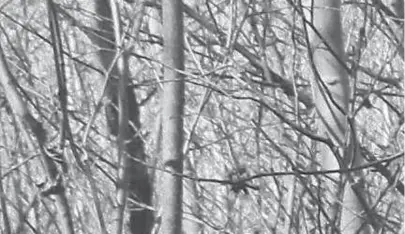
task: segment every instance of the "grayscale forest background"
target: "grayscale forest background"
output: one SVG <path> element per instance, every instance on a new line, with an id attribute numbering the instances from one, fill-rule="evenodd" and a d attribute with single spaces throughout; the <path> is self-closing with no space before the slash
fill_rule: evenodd
<path id="1" fill-rule="evenodd" d="M 164 234 L 185 233 L 232 233 L 242 234 L 283 233 L 404 233 L 404 104 L 404 0 L 398 0 L 277 0 L 42 0 L 0 0 L 0 233 L 101 233 Z"/>

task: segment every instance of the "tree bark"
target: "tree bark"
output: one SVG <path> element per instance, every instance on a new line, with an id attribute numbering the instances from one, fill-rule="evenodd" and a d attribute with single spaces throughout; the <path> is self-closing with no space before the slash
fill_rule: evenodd
<path id="1" fill-rule="evenodd" d="M 107 123 L 110 134 L 118 138 L 118 143 L 123 150 L 119 153 L 120 157 L 119 162 L 120 166 L 117 184 L 117 200 L 121 208 L 126 206 L 127 195 L 130 201 L 134 201 L 128 203 L 129 219 L 129 224 L 130 232 L 134 234 L 146 234 L 151 232 L 153 221 L 152 211 L 145 206 L 150 207 L 152 194 L 150 181 L 147 168 L 144 163 L 146 159 L 146 155 L 143 141 L 138 131 L 141 128 L 139 108 L 134 91 L 128 85 L 129 74 L 128 61 L 128 57 L 123 49 L 116 46 L 121 43 L 116 43 L 123 38 L 118 38 L 114 33 L 113 21 L 111 0 L 97 0 L 93 2 L 95 12 L 99 17 L 96 24 L 97 28 L 96 32 L 91 38 L 96 45 L 100 48 L 98 52 L 98 60 L 104 71 L 110 71 L 107 75 L 108 82 L 106 92 L 106 98 L 109 100 L 105 107 Z M 118 60 L 118 67 L 115 63 L 115 56 L 121 56 Z M 120 217 L 123 218 L 123 212 Z M 116 19 L 117 24 L 119 20 Z"/>
<path id="2" fill-rule="evenodd" d="M 325 169 L 330 169 L 345 168 L 353 166 L 358 166 L 361 162 L 359 154 L 356 154 L 355 136 L 351 136 L 352 132 L 347 120 L 349 100 L 351 94 L 348 75 L 344 67 L 344 56 L 342 29 L 340 18 L 340 10 L 341 2 L 336 0 L 317 0 L 306 6 L 311 8 L 312 16 L 312 21 L 313 28 L 308 24 L 313 68 L 315 74 L 311 81 L 316 109 L 320 118 L 319 125 L 319 129 L 328 135 L 333 141 L 338 150 L 340 157 L 333 153 L 331 149 L 325 147 L 321 150 L 322 158 L 322 164 Z M 335 199 L 334 204 L 330 210 L 332 219 L 338 219 L 341 207 L 340 231 L 343 233 L 355 233 L 362 228 L 366 220 L 364 201 L 357 192 L 361 190 L 362 183 L 360 174 L 353 173 L 346 178 L 338 175 L 334 176 L 337 181 L 342 181 L 343 184 L 337 186 L 344 186 L 343 203 L 342 208 L 339 204 L 340 193 L 339 189 L 335 190 L 330 198 Z M 329 181 L 329 187 L 333 187 L 333 182 Z M 346 179 L 350 182 L 345 184 Z M 354 177 L 357 177 L 355 184 Z"/>
<path id="3" fill-rule="evenodd" d="M 183 155 L 182 151 L 183 139 L 183 123 L 184 101 L 184 80 L 183 76 L 179 71 L 184 70 L 183 37 L 183 25 L 182 0 L 162 0 L 163 14 L 163 29 L 164 51 L 163 63 L 167 66 L 164 67 L 164 75 L 165 83 L 163 89 L 163 112 L 162 119 L 163 137 L 162 135 L 163 145 L 162 158 L 165 169 L 173 173 L 182 174 L 183 170 Z M 159 189 L 162 214 L 162 221 L 160 233 L 171 234 L 177 234 L 182 232 L 182 196 L 183 190 L 181 177 L 168 173 L 163 174 L 161 189 Z"/>
<path id="4" fill-rule="evenodd" d="M 8 67 L 3 49 L 0 44 L 0 82 L 3 88 L 7 100 L 14 114 L 20 122 L 22 129 L 25 125 L 32 131 L 37 141 L 41 154 L 41 158 L 44 163 L 47 176 L 52 187 L 50 188 L 49 193 L 43 196 L 51 196 L 54 198 L 59 221 L 62 225 L 62 234 L 75 234 L 74 230 L 72 218 L 69 207 L 62 176 L 59 173 L 54 161 L 46 154 L 45 147 L 46 139 L 47 141 L 46 132 L 41 123 L 36 120 L 29 112 L 27 107 L 20 95 L 16 87 L 15 80 Z"/>

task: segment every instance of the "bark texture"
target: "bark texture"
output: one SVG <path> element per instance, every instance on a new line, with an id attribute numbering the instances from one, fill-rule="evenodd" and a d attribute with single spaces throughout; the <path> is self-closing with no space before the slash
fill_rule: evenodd
<path id="1" fill-rule="evenodd" d="M 162 124 L 163 134 L 162 138 L 163 144 L 162 158 L 165 169 L 173 173 L 177 173 L 181 174 L 183 171 L 183 154 L 182 152 L 183 138 L 184 84 L 183 75 L 178 72 L 184 70 L 183 39 L 183 25 L 182 0 L 162 0 L 163 14 L 163 28 L 164 52 L 163 63 L 166 65 L 164 69 L 164 77 L 165 81 L 163 95 L 163 107 Z M 160 233 L 171 234 L 177 234 L 182 232 L 182 196 L 183 190 L 181 177 L 167 173 L 163 174 L 161 189 L 159 189 L 162 214 L 162 221 Z"/>
<path id="2" fill-rule="evenodd" d="M 99 49 L 98 54 L 99 63 L 104 71 L 109 71 L 108 76 L 109 81 L 107 86 L 106 95 L 108 101 L 105 108 L 107 123 L 110 134 L 118 138 L 119 128 L 120 130 L 119 121 L 123 130 L 121 142 L 125 142 L 124 147 L 124 152 L 121 152 L 119 179 L 117 183 L 117 201 L 125 203 L 119 205 L 126 205 L 126 197 L 128 194 L 128 211 L 130 215 L 128 224 L 132 234 L 145 234 L 150 233 L 153 223 L 153 215 L 151 210 L 145 207 L 151 205 L 152 190 L 147 168 L 144 164 L 146 156 L 143 142 L 138 131 L 141 128 L 139 106 L 135 94 L 132 88 L 127 85 L 119 84 L 119 80 L 123 78 L 122 76 L 129 76 L 128 71 L 128 58 L 124 50 L 119 62 L 120 66 L 114 63 L 118 51 L 114 31 L 112 15 L 112 7 L 109 0 L 98 0 L 94 2 L 94 11 L 98 16 L 96 24 L 97 28 L 91 38 Z M 119 110 L 120 106 L 124 107 L 125 115 Z M 126 115 L 127 121 L 121 119 Z"/>
<path id="3" fill-rule="evenodd" d="M 306 6 L 312 11 L 312 28 L 309 23 L 309 29 L 313 66 L 315 75 L 311 82 L 313 89 L 315 105 L 320 118 L 319 125 L 319 129 L 328 135 L 333 141 L 340 156 L 336 156 L 331 149 L 327 148 L 321 149 L 322 159 L 322 164 L 325 169 L 330 169 L 345 168 L 353 166 L 358 166 L 361 162 L 359 154 L 356 154 L 355 136 L 351 136 L 351 131 L 347 120 L 349 101 L 351 93 L 348 75 L 344 66 L 344 56 L 342 27 L 340 16 L 340 10 L 341 2 L 334 0 L 315 0 Z M 342 178 L 342 184 L 337 186 L 345 188 L 343 195 L 343 204 L 341 207 L 339 200 L 341 190 L 338 188 L 330 198 L 337 199 L 330 210 L 330 215 L 333 220 L 339 219 L 340 210 L 341 208 L 340 224 L 337 225 L 342 233 L 356 233 L 363 228 L 366 218 L 365 212 L 366 206 L 358 191 L 362 191 L 363 181 L 360 172 L 348 176 L 347 178 L 343 176 L 334 176 L 339 182 Z M 329 181 L 332 188 L 333 182 Z"/>
<path id="4" fill-rule="evenodd" d="M 0 44 L 0 82 L 3 88 L 7 100 L 14 114 L 20 122 L 22 128 L 25 129 L 24 126 L 31 130 L 37 141 L 45 167 L 45 172 L 51 185 L 49 192 L 46 196 L 50 196 L 54 199 L 57 211 L 59 222 L 61 225 L 62 234 L 75 234 L 72 218 L 69 207 L 68 200 L 66 196 L 65 189 L 62 176 L 59 173 L 56 164 L 51 158 L 47 156 L 45 149 L 46 139 L 47 141 L 46 132 L 41 123 L 34 118 L 30 113 L 26 104 L 21 97 L 19 91 L 18 93 L 16 82 L 8 67 L 3 49 Z"/>

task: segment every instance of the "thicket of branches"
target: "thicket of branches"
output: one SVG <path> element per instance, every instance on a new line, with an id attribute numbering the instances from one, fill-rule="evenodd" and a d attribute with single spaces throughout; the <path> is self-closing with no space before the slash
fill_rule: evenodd
<path id="1" fill-rule="evenodd" d="M 299 1 L 213 0 L 184 1 L 184 38 L 186 90 L 184 124 L 185 139 L 184 146 L 187 189 L 195 205 L 184 214 L 184 218 L 195 220 L 204 233 L 252 233 L 260 229 L 262 233 L 320 233 L 320 223 L 330 202 L 322 197 L 323 181 L 328 180 L 329 172 L 321 171 L 319 145 L 332 144 L 327 137 L 318 134 L 315 123 L 316 117 L 309 79 L 313 75 L 308 57 L 308 37 L 303 26 L 303 14 Z M 368 163 L 364 167 L 353 170 L 365 170 L 368 207 L 376 213 L 384 233 L 398 233 L 403 224 L 403 150 L 404 132 L 403 85 L 404 65 L 403 10 L 388 0 L 344 1 L 341 11 L 347 60 L 343 61 L 348 69 L 352 88 L 350 119 L 357 126 L 352 130 Z M 88 10 L 85 1 L 62 0 L 55 2 L 62 39 L 66 75 L 67 107 L 66 113 L 70 121 L 72 136 L 82 160 L 90 160 L 91 180 L 71 152 L 72 142 L 66 143 L 65 154 L 68 169 L 64 182 L 76 233 L 94 233 L 99 230 L 91 184 L 94 183 L 108 230 L 112 229 L 114 221 L 109 216 L 115 208 L 115 199 L 117 160 L 114 153 L 116 145 L 114 137 L 108 134 L 104 114 L 95 107 L 103 98 L 103 72 L 93 61 L 97 49 L 88 37 L 88 32 L 97 29 L 89 22 L 97 16 Z M 62 112 L 45 1 L 14 0 L 0 3 L 0 43 L 15 85 L 34 118 L 42 123 L 48 137 L 47 148 L 59 145 Z M 8 223 L 12 231 L 24 230 L 28 233 L 58 233 L 60 224 L 55 219 L 55 207 L 48 196 L 37 197 L 41 192 L 40 185 L 46 178 L 40 159 L 41 151 L 36 148 L 32 133 L 19 123 L 7 99 L 4 87 L 0 87 L 0 182 L 1 210 L 0 229 L 5 231 Z M 162 166 L 159 162 L 159 138 L 161 87 L 163 80 L 161 9 L 159 1 L 135 1 L 135 3 L 120 2 L 120 11 L 126 49 L 130 48 L 130 81 L 140 106 L 141 127 L 140 132 L 147 154 L 147 162 L 152 180 L 159 181 Z M 249 188 L 239 187 L 231 177 L 234 172 L 242 169 Z M 155 208 L 151 208 L 157 217 L 160 212 Z M 89 122 L 95 114 L 95 122 Z M 347 169 L 339 173 L 349 173 Z"/>

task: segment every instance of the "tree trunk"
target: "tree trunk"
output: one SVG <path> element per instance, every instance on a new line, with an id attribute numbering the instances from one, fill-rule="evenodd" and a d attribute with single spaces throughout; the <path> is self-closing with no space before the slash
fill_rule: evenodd
<path id="1" fill-rule="evenodd" d="M 180 174 L 183 172 L 183 155 L 182 151 L 183 139 L 183 123 L 184 101 L 184 80 L 183 76 L 179 71 L 184 70 L 183 39 L 183 25 L 182 0 L 162 0 L 163 14 L 163 24 L 164 56 L 163 63 L 165 64 L 164 71 L 164 78 L 166 82 L 163 88 L 163 109 L 162 122 L 163 134 L 162 138 L 163 144 L 162 158 L 165 169 L 173 173 Z M 162 213 L 162 221 L 160 233 L 171 234 L 178 234 L 182 232 L 182 178 L 173 174 L 165 173 L 163 175 L 161 188 L 159 189 L 160 201 Z"/>
<path id="2" fill-rule="evenodd" d="M 98 15 L 96 36 L 90 37 L 99 48 L 98 55 L 99 62 L 104 71 L 112 71 L 107 75 L 109 80 L 106 91 L 106 96 L 109 101 L 105 106 L 107 123 L 110 132 L 113 136 L 118 137 L 118 144 L 120 149 L 119 156 L 119 172 L 117 184 L 117 199 L 121 210 L 126 206 L 127 195 L 130 202 L 128 205 L 130 215 L 129 220 L 129 227 L 132 234 L 145 234 L 150 233 L 153 223 L 153 216 L 151 210 L 144 205 L 150 207 L 152 194 L 150 181 L 147 168 L 144 164 L 146 157 L 144 148 L 144 144 L 138 131 L 141 128 L 139 108 L 134 91 L 128 85 L 129 70 L 128 65 L 128 57 L 124 50 L 118 60 L 118 64 L 113 64 L 115 57 L 122 48 L 117 48 L 116 38 L 114 31 L 113 22 L 116 22 L 116 31 L 120 27 L 118 18 L 114 21 L 112 15 L 112 6 L 109 0 L 96 0 L 94 3 L 94 11 Z M 121 213 L 118 228 L 122 227 L 122 223 L 123 213 Z"/>
<path id="3" fill-rule="evenodd" d="M 313 28 L 309 25 L 309 30 L 313 67 L 315 75 L 311 81 L 314 95 L 315 105 L 320 118 L 319 129 L 327 134 L 338 148 L 339 153 L 342 157 L 337 156 L 328 148 L 322 149 L 322 164 L 325 169 L 330 169 L 345 168 L 361 164 L 360 155 L 356 154 L 354 142 L 355 136 L 350 136 L 351 132 L 347 119 L 349 100 L 351 94 L 348 76 L 344 66 L 344 54 L 342 32 L 342 28 L 340 18 L 340 10 L 341 2 L 337 0 L 316 0 L 306 7 L 311 7 Z M 342 182 L 344 187 L 343 201 L 340 225 L 340 231 L 343 233 L 357 233 L 362 227 L 365 222 L 364 207 L 363 201 L 357 194 L 360 188 L 361 184 L 352 184 L 354 176 L 361 178 L 353 173 L 346 178 L 338 175 L 334 178 Z M 339 217 L 340 205 L 340 201 L 336 201 L 332 206 L 331 213 L 332 219 Z M 339 189 L 333 192 L 332 197 L 339 199 Z M 346 179 L 350 182 L 345 185 L 344 184 Z M 333 182 L 329 180 L 331 187 Z"/>
<path id="4" fill-rule="evenodd" d="M 46 132 L 43 128 L 41 123 L 36 120 L 29 112 L 27 106 L 23 101 L 15 85 L 15 80 L 8 67 L 5 55 L 0 44 L 0 82 L 3 87 L 8 102 L 14 114 L 20 123 L 20 126 L 23 130 L 25 126 L 31 130 L 37 141 L 41 154 L 41 158 L 44 163 L 47 176 L 49 181 L 47 183 L 48 187 L 47 191 L 43 191 L 43 196 L 51 196 L 55 201 L 59 221 L 62 225 L 62 234 L 74 234 L 73 222 L 68 203 L 63 182 L 63 178 L 59 173 L 54 161 L 46 155 L 45 146 L 47 139 Z"/>

